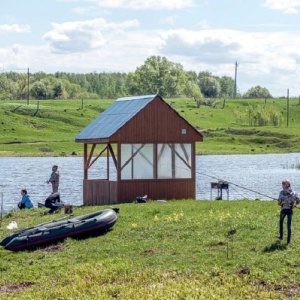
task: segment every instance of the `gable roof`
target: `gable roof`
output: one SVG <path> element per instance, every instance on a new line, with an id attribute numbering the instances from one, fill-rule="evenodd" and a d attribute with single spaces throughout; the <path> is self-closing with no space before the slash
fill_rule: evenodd
<path id="1" fill-rule="evenodd" d="M 119 98 L 98 117 L 94 120 L 87 126 L 78 134 L 75 136 L 75 142 L 94 139 L 101 140 L 106 140 L 125 124 L 134 116 L 140 111 L 149 103 L 159 95 L 145 95 L 143 96 L 127 97 Z"/>
<path id="2" fill-rule="evenodd" d="M 143 142 L 147 141 L 158 142 L 156 141 L 165 142 L 179 142 L 202 141 L 203 137 L 201 133 L 188 122 L 175 110 L 158 95 L 144 95 L 142 96 L 136 96 L 119 98 L 79 133 L 75 136 L 75 142 L 98 144 L 103 143 L 123 141 L 131 142 L 136 141 Z M 187 131 L 187 128 L 192 129 Z"/>

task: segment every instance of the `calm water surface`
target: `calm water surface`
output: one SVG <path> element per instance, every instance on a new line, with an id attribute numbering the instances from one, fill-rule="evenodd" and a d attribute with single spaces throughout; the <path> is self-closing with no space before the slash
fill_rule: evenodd
<path id="1" fill-rule="evenodd" d="M 300 170 L 295 167 L 300 165 L 300 153 L 286 154 L 248 155 L 221 155 L 197 156 L 196 181 L 196 199 L 215 199 L 217 195 L 217 190 L 210 190 L 211 183 L 220 180 L 225 180 L 229 182 L 229 200 L 245 199 L 256 199 L 269 200 L 272 198 L 277 198 L 281 185 L 282 178 L 289 178 L 292 183 L 292 187 L 295 191 L 300 192 Z M 36 207 L 38 202 L 43 202 L 51 192 L 51 185 L 45 184 L 46 180 L 50 177 L 52 165 L 57 164 L 61 173 L 60 188 L 61 196 L 63 201 L 77 205 L 82 205 L 83 158 L 79 157 L 32 158 L 24 157 L 19 158 L 13 157 L 0 157 L 0 165 L 1 169 L 0 182 L 0 202 L 3 198 L 3 207 L 4 211 L 15 209 L 17 204 L 21 197 L 20 192 L 22 188 L 26 187 Z M 89 173 L 89 178 L 105 178 L 106 174 L 106 158 L 100 158 L 93 166 Z M 115 171 L 112 167 L 111 172 L 111 180 L 115 179 Z M 223 199 L 227 199 L 227 193 L 223 190 Z"/>

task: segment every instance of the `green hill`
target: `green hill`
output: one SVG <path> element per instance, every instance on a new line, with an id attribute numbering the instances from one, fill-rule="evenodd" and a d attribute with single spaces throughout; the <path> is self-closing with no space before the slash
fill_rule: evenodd
<path id="1" fill-rule="evenodd" d="M 203 102 L 198 109 L 195 101 L 188 99 L 164 99 L 189 122 L 203 133 L 205 142 L 197 144 L 197 154 L 235 154 L 300 152 L 300 107 L 298 99 L 290 99 L 288 107 L 286 99 L 250 100 L 239 99 L 235 100 L 222 100 Z M 83 149 L 82 144 L 75 144 L 74 139 L 75 135 L 80 131 L 109 106 L 114 100 L 50 100 L 36 101 L 31 100 L 27 106 L 27 101 L 0 101 L 0 156 L 59 156 L 82 155 Z"/>

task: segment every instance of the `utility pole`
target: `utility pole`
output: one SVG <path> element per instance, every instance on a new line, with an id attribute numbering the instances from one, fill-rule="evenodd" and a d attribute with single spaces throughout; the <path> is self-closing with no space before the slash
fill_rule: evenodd
<path id="1" fill-rule="evenodd" d="M 236 98 L 237 88 L 237 71 L 238 63 L 236 60 L 235 65 L 235 73 L 234 88 L 234 98 Z"/>
<path id="2" fill-rule="evenodd" d="M 289 89 L 287 89 L 287 128 L 289 125 Z"/>
<path id="3" fill-rule="evenodd" d="M 29 67 L 27 70 L 27 105 L 29 105 Z"/>

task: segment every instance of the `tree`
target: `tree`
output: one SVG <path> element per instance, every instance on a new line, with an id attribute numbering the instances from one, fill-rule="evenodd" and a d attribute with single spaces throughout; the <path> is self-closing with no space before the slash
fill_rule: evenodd
<path id="1" fill-rule="evenodd" d="M 188 81 L 186 85 L 185 94 L 189 97 L 193 98 L 196 102 L 197 106 L 197 108 L 199 108 L 201 103 L 202 97 L 203 97 L 198 85 L 196 83 L 189 81 Z"/>
<path id="2" fill-rule="evenodd" d="M 198 77 L 196 72 L 192 71 L 187 71 L 185 72 L 186 78 L 187 81 L 191 81 L 197 83 L 198 81 Z"/>
<path id="3" fill-rule="evenodd" d="M 234 81 L 231 77 L 225 76 L 224 76 L 219 79 L 219 81 L 221 90 L 220 91 L 220 96 L 223 97 L 232 97 L 234 93 Z"/>
<path id="4" fill-rule="evenodd" d="M 259 85 L 254 87 L 253 87 L 248 90 L 243 96 L 243 98 L 253 98 L 251 99 L 258 98 L 273 98 L 269 91 L 265 88 Z"/>
<path id="5" fill-rule="evenodd" d="M 65 90 L 62 82 L 63 81 L 57 80 L 54 85 L 53 88 L 53 94 L 54 98 L 60 99 L 64 99 L 65 97 Z"/>
<path id="6" fill-rule="evenodd" d="M 9 80 L 5 74 L 0 74 L 0 100 L 7 100 L 14 99 L 14 96 L 17 94 L 13 92 L 16 90 L 16 85 L 13 81 Z"/>
<path id="7" fill-rule="evenodd" d="M 134 74 L 129 74 L 130 78 L 130 82 L 132 85 L 128 90 L 133 94 L 159 94 L 165 97 L 172 97 L 176 96 L 180 94 L 184 87 L 185 79 L 185 72 L 183 71 L 183 67 L 179 64 L 168 61 L 165 57 L 156 56 L 152 56 L 148 58 L 142 66 L 137 68 Z"/>
<path id="8" fill-rule="evenodd" d="M 17 81 L 17 93 L 16 98 L 19 99 L 26 99 L 28 94 L 28 89 L 27 91 L 28 83 L 28 78 L 27 74 L 19 74 L 19 77 Z"/>
<path id="9" fill-rule="evenodd" d="M 200 77 L 199 82 L 199 86 L 202 93 L 205 97 L 211 98 L 215 98 L 219 96 L 221 89 L 220 85 L 217 79 L 213 77 L 203 76 L 205 77 Z"/>
<path id="10" fill-rule="evenodd" d="M 212 72 L 206 71 L 201 71 L 203 72 L 199 72 L 198 75 L 198 80 L 202 79 L 200 78 L 212 77 L 214 76 L 210 73 Z"/>
<path id="11" fill-rule="evenodd" d="M 37 81 L 33 83 L 31 89 L 31 96 L 35 98 L 36 99 L 47 99 L 47 88 L 44 82 L 42 81 Z"/>

